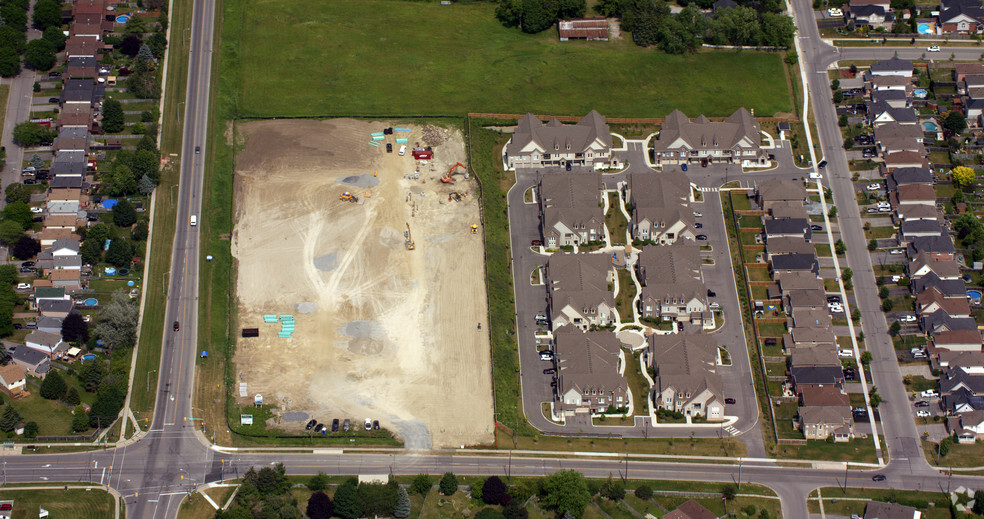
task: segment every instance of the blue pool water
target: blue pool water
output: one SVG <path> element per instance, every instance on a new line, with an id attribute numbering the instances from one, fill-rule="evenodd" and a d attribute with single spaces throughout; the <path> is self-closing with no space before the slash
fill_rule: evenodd
<path id="1" fill-rule="evenodd" d="M 917 29 L 919 34 L 932 34 L 932 30 L 929 24 L 921 23 L 922 24 L 918 24 Z"/>
<path id="2" fill-rule="evenodd" d="M 119 23 L 123 24 L 127 23 L 131 16 L 127 15 L 121 15 L 116 17 L 116 22 Z"/>
<path id="3" fill-rule="evenodd" d="M 921 89 L 915 89 L 913 93 L 915 97 L 920 98 L 925 98 L 928 94 L 927 90 Z"/>
<path id="4" fill-rule="evenodd" d="M 967 290 L 967 294 L 973 304 L 981 304 L 982 300 L 982 295 L 984 295 L 981 290 Z"/>
<path id="5" fill-rule="evenodd" d="M 82 356 L 82 362 L 86 361 L 87 360 L 93 360 L 95 359 L 95 355 L 91 354 L 87 354 Z"/>
<path id="6" fill-rule="evenodd" d="M 926 132 L 937 132 L 939 129 L 939 127 L 935 122 L 931 121 L 926 121 L 922 123 L 922 124 Z"/>
<path id="7" fill-rule="evenodd" d="M 106 199 L 101 202 L 101 204 L 104 208 L 112 210 L 111 209 L 119 202 L 115 199 Z"/>
<path id="8" fill-rule="evenodd" d="M 95 298 L 89 298 L 84 301 L 85 306 L 94 306 L 98 305 L 98 300 Z"/>

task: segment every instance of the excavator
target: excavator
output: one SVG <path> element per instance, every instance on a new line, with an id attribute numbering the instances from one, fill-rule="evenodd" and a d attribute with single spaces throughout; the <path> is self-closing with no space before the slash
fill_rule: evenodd
<path id="1" fill-rule="evenodd" d="M 358 201 L 358 198 L 354 195 L 347 191 L 339 195 L 339 200 L 344 201 L 355 203 L 359 202 Z"/>
<path id="2" fill-rule="evenodd" d="M 405 241 L 405 246 L 407 250 L 415 250 L 415 244 L 412 238 L 411 232 L 410 230 L 409 223 L 406 223 L 407 229 L 405 236 L 406 240 Z"/>
<path id="3" fill-rule="evenodd" d="M 441 177 L 440 181 L 443 183 L 454 183 L 453 176 L 456 172 L 456 169 L 460 167 L 462 169 L 467 171 L 467 167 L 458 161 L 455 165 L 450 168 L 448 172 L 445 176 Z"/>

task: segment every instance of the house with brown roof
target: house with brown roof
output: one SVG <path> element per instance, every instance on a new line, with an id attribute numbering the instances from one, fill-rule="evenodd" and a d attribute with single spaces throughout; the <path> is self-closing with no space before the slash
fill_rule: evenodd
<path id="1" fill-rule="evenodd" d="M 79 223 L 77 217 L 69 214 L 60 214 L 58 215 L 49 215 L 44 220 L 44 227 L 47 229 L 67 229 L 74 231 L 77 227 Z"/>
<path id="2" fill-rule="evenodd" d="M 64 287 L 69 292 L 77 291 L 81 289 L 81 271 L 78 269 L 58 269 L 50 272 L 48 278 L 52 283 L 52 287 Z"/>
<path id="3" fill-rule="evenodd" d="M 791 314 L 794 309 L 801 308 L 821 309 L 826 308 L 826 294 L 822 288 L 814 288 L 812 289 L 798 289 L 784 290 L 783 299 L 783 305 L 785 313 Z M 816 276 L 813 272 L 799 271 L 811 275 Z"/>
<path id="4" fill-rule="evenodd" d="M 604 118 L 597 111 L 593 110 L 576 124 L 563 124 L 555 118 L 545 124 L 529 112 L 520 120 L 511 137 L 503 149 L 503 165 L 506 170 L 512 170 L 516 168 L 539 168 L 573 166 L 588 166 L 597 169 L 620 166 L 617 160 L 611 155 L 612 141 L 610 130 Z"/>
<path id="5" fill-rule="evenodd" d="M 919 252 L 911 259 L 906 266 L 906 270 L 910 279 L 918 279 L 931 273 L 935 274 L 939 279 L 961 279 L 961 274 L 959 266 L 953 259 L 946 259 L 937 257 L 925 252 Z"/>
<path id="6" fill-rule="evenodd" d="M 637 278 L 642 286 L 642 293 L 638 303 L 640 315 L 645 318 L 687 322 L 697 325 L 713 325 L 707 299 L 707 289 L 703 282 L 700 267 L 701 263 L 699 247 L 695 244 L 679 242 L 669 246 L 645 246 L 640 252 L 635 266 Z"/>
<path id="7" fill-rule="evenodd" d="M 678 412 L 690 416 L 702 416 L 708 419 L 722 419 L 724 414 L 723 382 L 716 369 L 719 363 L 717 343 L 714 337 L 703 335 L 688 335 L 682 334 L 654 335 L 648 336 L 649 358 L 655 373 L 653 393 L 653 402 L 657 408 Z"/>
<path id="8" fill-rule="evenodd" d="M 966 75 L 984 75 L 984 65 L 974 62 L 976 63 L 955 63 L 953 66 L 953 80 L 958 83 L 963 82 Z"/>
<path id="9" fill-rule="evenodd" d="M 966 297 L 946 297 L 938 290 L 934 288 L 930 288 L 917 295 L 915 303 L 915 307 L 917 316 L 927 316 L 941 310 L 945 312 L 952 317 L 970 317 L 970 306 Z"/>
<path id="10" fill-rule="evenodd" d="M 924 156 L 917 152 L 909 151 L 902 151 L 900 152 L 895 152 L 884 155 L 883 159 L 885 167 L 890 171 L 899 168 L 929 168 L 928 160 Z"/>
<path id="11" fill-rule="evenodd" d="M 799 348 L 791 350 L 788 362 L 788 367 L 793 368 L 828 366 L 841 367 L 842 364 L 835 351 L 832 347 L 821 348 Z"/>
<path id="12" fill-rule="evenodd" d="M 770 211 L 770 215 L 775 219 L 798 218 L 809 218 L 805 207 L 802 202 L 794 202 L 780 201 L 773 204 Z"/>
<path id="13" fill-rule="evenodd" d="M 931 340 L 931 348 L 950 351 L 975 352 L 982 351 L 982 338 L 980 333 L 977 329 L 955 330 L 934 333 Z"/>
<path id="14" fill-rule="evenodd" d="M 796 348 L 808 347 L 813 348 L 829 346 L 836 344 L 836 338 L 832 330 L 827 327 L 797 327 L 790 330 L 789 336 L 792 342 L 787 344 L 787 348 L 790 344 Z"/>
<path id="15" fill-rule="evenodd" d="M 40 242 L 42 249 L 43 249 L 52 245 L 58 240 L 63 239 L 69 239 L 78 241 L 82 238 L 71 229 L 49 229 L 45 228 L 36 237 Z"/>
<path id="16" fill-rule="evenodd" d="M 592 41 L 608 41 L 609 37 L 609 29 L 608 20 L 603 17 L 589 17 L 591 18 L 569 19 L 557 20 L 558 33 L 560 41 L 567 41 L 573 39 L 582 39 Z"/>
<path id="17" fill-rule="evenodd" d="M 915 508 L 895 503 L 890 503 L 875 501 L 869 501 L 865 508 L 864 519 L 920 519 L 922 513 Z"/>
<path id="18" fill-rule="evenodd" d="M 794 237 L 783 237 L 779 236 L 769 239 L 766 245 L 766 260 L 769 261 L 776 255 L 796 254 L 805 255 L 816 255 L 816 250 L 814 245 L 808 242 L 803 238 L 798 236 Z"/>
<path id="19" fill-rule="evenodd" d="M 607 284 L 614 280 L 614 268 L 607 254 L 578 254 L 556 253 L 550 257 L 545 267 L 548 292 L 548 305 L 554 330 L 569 323 L 585 332 L 592 326 L 607 326 L 613 322 L 615 309 L 614 297 Z"/>
<path id="20" fill-rule="evenodd" d="M 835 406 L 808 406 L 800 407 L 798 411 L 798 425 L 806 440 L 825 440 L 832 435 L 835 442 L 846 442 L 851 440 L 855 435 L 854 423 L 851 408 L 845 405 Z"/>
<path id="21" fill-rule="evenodd" d="M 761 183 L 758 187 L 755 193 L 755 201 L 763 210 L 770 211 L 776 204 L 788 202 L 801 204 L 807 199 L 805 187 L 801 181 L 789 179 L 769 179 Z"/>
<path id="22" fill-rule="evenodd" d="M 664 515 L 662 519 L 720 519 L 712 512 L 695 501 L 691 499 L 681 504 L 680 506 Z"/>
<path id="23" fill-rule="evenodd" d="M 907 151 L 924 152 L 923 141 L 924 139 L 923 128 L 917 125 L 905 125 L 897 123 L 888 123 L 877 126 L 874 131 L 874 140 L 879 153 L 883 154 L 901 151 Z"/>
<path id="24" fill-rule="evenodd" d="M 822 309 L 809 309 L 799 308 L 793 310 L 791 318 L 792 326 L 789 328 L 829 328 L 831 325 L 830 313 Z"/>
<path id="25" fill-rule="evenodd" d="M 690 181 L 682 172 L 672 172 L 668 171 L 660 174 L 634 173 L 628 175 L 628 189 L 625 199 L 632 205 L 630 228 L 633 239 L 662 245 L 676 243 L 679 239 L 695 241 L 693 210 L 689 208 L 690 192 Z"/>
<path id="26" fill-rule="evenodd" d="M 702 115 L 692 121 L 679 110 L 675 110 L 666 117 L 657 139 L 654 143 L 655 162 L 661 166 L 704 162 L 736 164 L 746 167 L 761 167 L 769 164 L 768 153 L 761 148 L 761 138 L 759 126 L 750 112 L 744 108 L 740 108 L 723 122 L 713 122 Z"/>
<path id="27" fill-rule="evenodd" d="M 848 394 L 842 389 L 832 385 L 827 385 L 823 386 L 809 386 L 802 388 L 798 395 L 799 399 L 799 405 L 806 407 L 840 406 L 841 407 L 850 406 L 850 399 Z"/>
<path id="28" fill-rule="evenodd" d="M 544 245 L 549 249 L 556 249 L 563 246 L 576 246 L 603 240 L 605 236 L 604 227 L 605 218 L 601 206 L 601 180 L 599 175 L 591 174 L 580 174 L 574 175 L 555 173 L 549 173 L 540 177 L 538 184 L 540 219 L 542 224 Z"/>
<path id="29" fill-rule="evenodd" d="M 553 414 L 565 416 L 603 413 L 610 407 L 614 409 L 630 406 L 629 389 L 623 373 L 625 360 L 620 341 L 610 332 L 583 332 L 572 326 L 564 326 L 554 331 L 555 349 L 555 360 L 557 368 L 557 398 Z M 646 395 L 632 395 L 644 406 Z"/>

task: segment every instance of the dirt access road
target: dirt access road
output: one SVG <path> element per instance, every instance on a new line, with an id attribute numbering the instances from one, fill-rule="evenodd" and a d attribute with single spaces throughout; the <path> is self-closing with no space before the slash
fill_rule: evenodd
<path id="1" fill-rule="evenodd" d="M 259 121 L 240 126 L 245 148 L 237 157 L 235 224 L 232 247 L 236 260 L 240 327 L 259 327 L 259 338 L 239 338 L 236 356 L 237 382 L 247 382 L 250 398 L 257 393 L 279 408 L 278 428 L 302 430 L 306 413 L 324 423 L 348 417 L 358 426 L 368 416 L 402 436 L 408 448 L 442 448 L 493 442 L 493 405 L 481 234 L 471 234 L 470 225 L 480 223 L 475 181 L 457 175 L 455 184 L 445 185 L 438 180 L 451 165 L 466 158 L 460 130 L 439 130 L 442 143 L 434 148 L 435 164 L 419 165 L 419 180 L 411 179 L 416 166 L 409 149 L 423 138 L 421 127 L 385 138 L 392 143 L 395 137 L 409 136 L 408 152 L 402 158 L 395 143 L 393 154 L 367 144 L 371 132 L 379 132 L 389 124 L 341 119 L 326 121 Z M 297 328 L 290 338 L 277 337 L 282 325 L 263 323 L 263 314 L 293 314 Z M 404 232 L 409 223 L 416 250 L 406 250 Z M 360 199 L 357 203 L 341 201 L 338 196 L 347 190 Z M 461 202 L 448 202 L 450 191 L 468 192 Z"/>

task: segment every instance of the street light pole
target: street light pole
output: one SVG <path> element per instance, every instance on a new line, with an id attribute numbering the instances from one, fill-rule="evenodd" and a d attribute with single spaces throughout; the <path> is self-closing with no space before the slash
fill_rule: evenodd
<path id="1" fill-rule="evenodd" d="M 152 373 L 156 373 L 158 371 L 155 369 L 153 370 L 148 371 L 147 376 L 147 386 L 146 391 L 149 392 L 149 382 L 150 376 Z"/>

